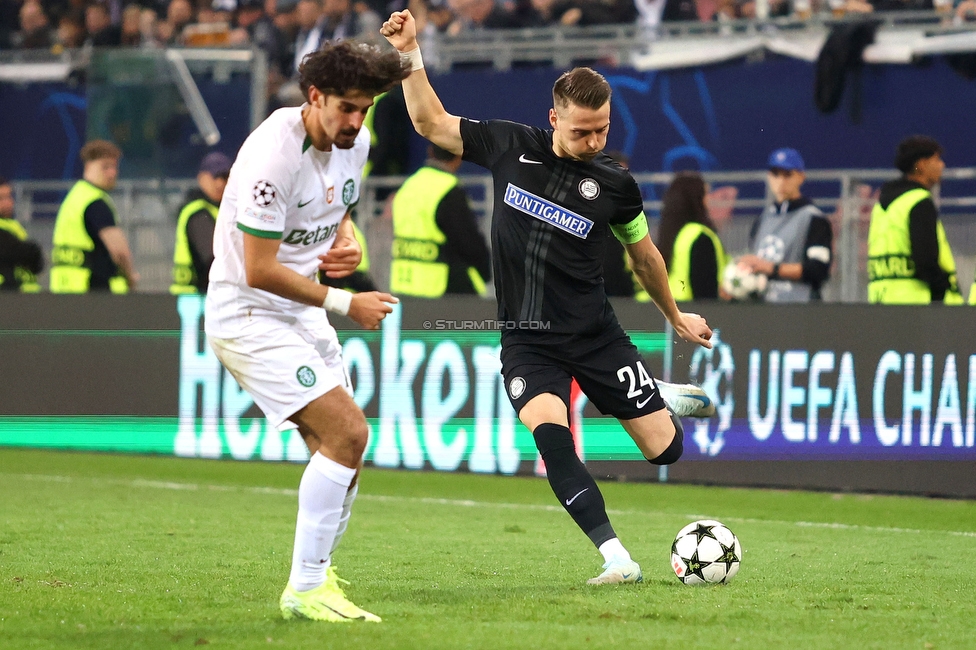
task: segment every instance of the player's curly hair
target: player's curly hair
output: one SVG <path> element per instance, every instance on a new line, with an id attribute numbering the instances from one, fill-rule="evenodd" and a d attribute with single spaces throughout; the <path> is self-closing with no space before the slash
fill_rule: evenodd
<path id="1" fill-rule="evenodd" d="M 410 63 L 403 61 L 396 50 L 382 50 L 377 46 L 347 40 L 326 44 L 320 49 L 305 56 L 299 67 L 299 83 L 304 96 L 308 99 L 309 88 L 313 86 L 327 95 L 345 95 L 352 90 L 368 94 L 377 95 L 387 91 L 411 73 Z"/>
<path id="2" fill-rule="evenodd" d="M 604 76 L 588 67 L 577 67 L 561 75 L 555 83 L 552 90 L 554 107 L 565 108 L 570 103 L 578 106 L 596 110 L 604 106 L 611 99 L 611 88 Z"/>

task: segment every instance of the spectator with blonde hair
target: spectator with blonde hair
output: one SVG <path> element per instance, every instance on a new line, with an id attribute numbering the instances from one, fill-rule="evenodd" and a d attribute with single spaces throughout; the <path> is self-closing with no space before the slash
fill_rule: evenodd
<path id="1" fill-rule="evenodd" d="M 80 156 L 84 164 L 82 179 L 76 182 L 65 198 L 57 214 L 53 236 L 52 268 L 50 278 L 51 293 L 86 293 L 90 291 L 110 291 L 114 293 L 126 293 L 135 287 L 139 279 L 125 233 L 119 228 L 115 205 L 109 193 L 116 185 L 121 152 L 117 146 L 105 140 L 89 141 L 81 150 Z"/>

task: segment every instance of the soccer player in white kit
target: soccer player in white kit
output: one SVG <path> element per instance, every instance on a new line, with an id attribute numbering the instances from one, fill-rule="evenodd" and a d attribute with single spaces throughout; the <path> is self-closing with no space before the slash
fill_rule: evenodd
<path id="1" fill-rule="evenodd" d="M 376 329 L 397 299 L 383 292 L 351 293 L 317 283 L 319 269 L 336 278 L 352 274 L 363 255 L 353 233 L 350 211 L 357 201 L 371 136 L 362 123 L 375 97 L 409 75 L 409 67 L 396 52 L 347 41 L 327 45 L 306 57 L 300 68 L 300 83 L 308 103 L 276 111 L 245 140 L 230 173 L 217 220 L 214 242 L 215 260 L 210 273 L 205 328 L 210 343 L 220 361 L 251 396 L 272 425 L 282 430 L 297 428 L 312 454 L 297 491 L 299 504 L 291 573 L 279 603 L 284 617 L 336 622 L 360 620 L 380 622 L 380 618 L 354 605 L 344 595 L 330 558 L 347 526 L 367 439 L 367 420 L 352 399 L 336 333 L 326 317 L 326 310 L 346 315 L 367 329 Z"/>

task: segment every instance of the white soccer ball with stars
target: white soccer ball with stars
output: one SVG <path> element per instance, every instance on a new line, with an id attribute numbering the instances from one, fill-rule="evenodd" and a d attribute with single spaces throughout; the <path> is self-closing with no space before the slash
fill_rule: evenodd
<path id="1" fill-rule="evenodd" d="M 678 532 L 671 549 L 671 565 L 678 579 L 686 585 L 695 585 L 729 583 L 739 570 L 742 553 L 739 541 L 729 528 L 716 520 L 699 520 L 687 525 Z"/>
<path id="2" fill-rule="evenodd" d="M 722 279 L 722 288 L 734 300 L 760 299 L 766 290 L 768 279 L 766 275 L 752 272 L 748 267 L 740 264 L 737 260 L 733 260 L 724 268 Z"/>

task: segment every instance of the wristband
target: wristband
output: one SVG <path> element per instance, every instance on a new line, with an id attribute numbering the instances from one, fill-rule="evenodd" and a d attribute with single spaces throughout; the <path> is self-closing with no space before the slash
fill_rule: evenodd
<path id="1" fill-rule="evenodd" d="M 424 64 L 419 45 L 408 52 L 401 52 L 400 55 L 401 61 L 409 62 L 410 64 L 411 71 L 416 71 L 424 68 Z"/>
<path id="2" fill-rule="evenodd" d="M 336 313 L 344 316 L 348 314 L 352 298 L 352 293 L 338 288 L 330 287 L 322 305 L 326 311 Z"/>
<path id="3" fill-rule="evenodd" d="M 779 263 L 775 263 L 772 268 L 772 272 L 769 276 L 773 279 L 778 279 L 779 277 L 780 265 Z"/>

